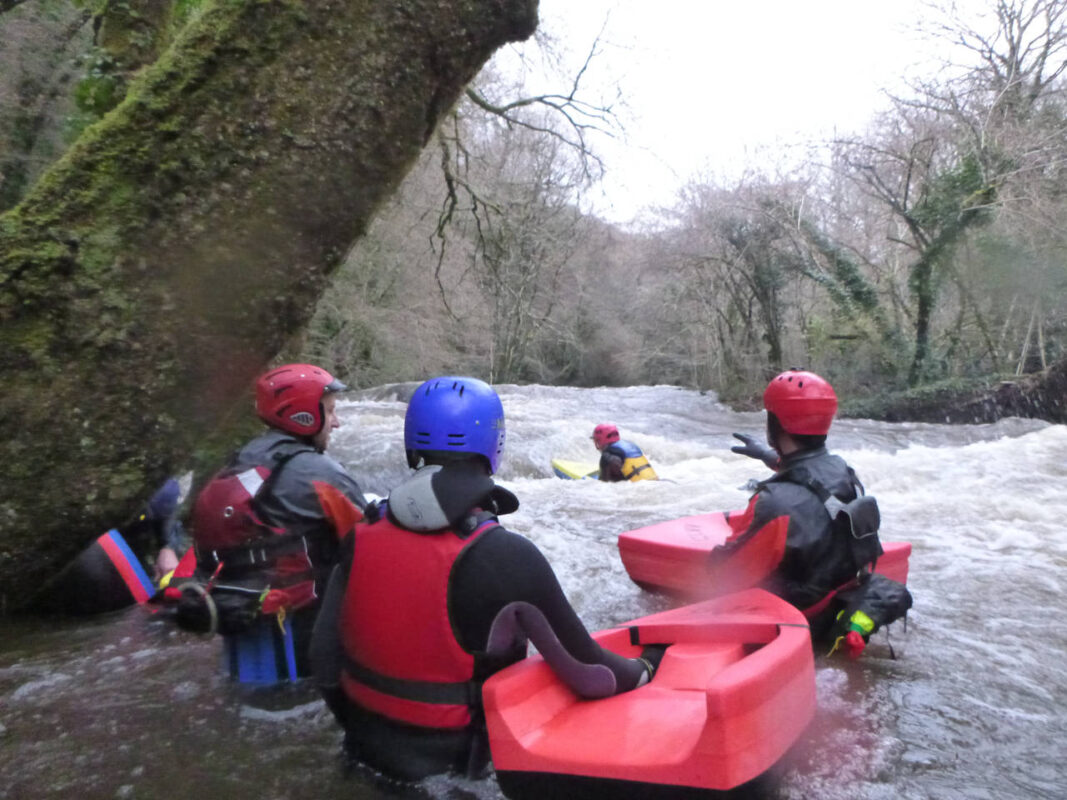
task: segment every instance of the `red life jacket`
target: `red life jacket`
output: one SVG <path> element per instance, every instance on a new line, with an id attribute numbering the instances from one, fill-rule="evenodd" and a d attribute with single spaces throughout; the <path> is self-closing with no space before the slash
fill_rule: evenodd
<path id="1" fill-rule="evenodd" d="M 385 518 L 370 525 L 356 525 L 353 561 L 340 614 L 340 637 L 345 659 L 340 682 L 345 695 L 355 704 L 390 719 L 427 728 L 460 730 L 471 723 L 471 709 L 478 704 L 478 688 L 474 682 L 475 658 L 458 643 L 449 616 L 447 601 L 450 575 L 458 556 L 486 531 L 498 526 L 495 519 L 486 521 L 465 539 L 450 529 L 428 534 L 408 531 Z"/>
<path id="2" fill-rule="evenodd" d="M 280 534 L 283 530 L 266 525 L 255 510 L 254 501 L 257 494 L 271 476 L 273 470 L 261 465 L 238 471 L 227 468 L 216 473 L 200 492 L 193 508 L 193 536 L 198 548 L 203 551 L 224 549 L 246 544 L 271 533 Z"/>
<path id="3" fill-rule="evenodd" d="M 308 449 L 297 451 L 275 462 L 272 469 L 264 464 L 238 470 L 228 466 L 215 474 L 199 493 L 193 509 L 193 536 L 197 567 L 206 575 L 213 575 L 221 569 L 221 577 L 232 579 L 238 576 L 253 575 L 273 590 L 263 602 L 264 613 L 273 613 L 282 607 L 293 609 L 309 604 L 316 599 L 312 562 L 305 537 L 289 534 L 284 528 L 268 525 L 257 512 L 257 499 L 270 492 L 274 481 L 286 463 L 301 453 L 315 451 Z M 323 494 L 316 485 L 317 494 Z"/>

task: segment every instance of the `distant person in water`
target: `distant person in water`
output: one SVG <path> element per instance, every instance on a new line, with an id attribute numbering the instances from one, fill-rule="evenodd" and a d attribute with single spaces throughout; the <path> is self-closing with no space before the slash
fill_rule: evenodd
<path id="1" fill-rule="evenodd" d="M 789 519 L 784 555 L 764 586 L 805 612 L 812 622 L 812 634 L 817 638 L 828 631 L 840 609 L 827 601 L 835 590 L 866 583 L 872 563 L 883 553 L 877 534 L 880 519 L 875 498 L 867 496 L 854 470 L 842 458 L 827 451 L 826 440 L 839 403 L 831 384 L 814 373 L 793 368 L 774 377 L 762 395 L 766 414 L 766 446 L 746 434 L 733 434 L 742 444 L 733 446 L 731 451 L 760 460 L 775 472 L 772 477 L 754 484 L 755 491 L 745 512 L 751 519 L 741 540 L 782 515 Z M 862 649 L 862 642 L 850 642 L 855 648 Z"/>
<path id="2" fill-rule="evenodd" d="M 641 449 L 634 443 L 621 439 L 618 429 L 614 424 L 602 423 L 595 427 L 591 438 L 600 454 L 599 471 L 599 480 L 609 482 L 649 480 L 657 480 L 658 476 Z"/>
<path id="3" fill-rule="evenodd" d="M 624 658 L 596 644 L 567 600 L 549 563 L 532 541 L 501 526 L 498 517 L 518 510 L 518 498 L 493 481 L 504 450 L 505 429 L 503 405 L 495 391 L 483 381 L 467 377 L 440 377 L 425 382 L 413 393 L 405 417 L 404 439 L 408 464 L 417 471 L 392 491 L 370 521 L 356 524 L 331 581 L 315 629 L 312 648 L 313 671 L 325 699 L 346 731 L 345 745 L 350 757 L 395 779 L 414 780 L 450 771 L 476 778 L 483 773 L 489 758 L 486 724 L 480 701 L 481 685 L 491 674 L 525 658 L 530 641 L 562 679 L 580 697 L 603 697 L 631 690 L 649 681 L 662 655 L 662 648 L 646 649 L 641 658 Z"/>

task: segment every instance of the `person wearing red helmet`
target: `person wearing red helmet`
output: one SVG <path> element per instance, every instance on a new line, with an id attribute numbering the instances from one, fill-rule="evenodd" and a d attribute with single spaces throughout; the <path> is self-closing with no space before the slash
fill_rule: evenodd
<path id="1" fill-rule="evenodd" d="M 773 477 L 755 484 L 755 492 L 745 513 L 752 516 L 746 531 L 754 533 L 774 519 L 788 515 L 789 523 L 784 556 L 764 586 L 803 610 L 815 611 L 830 593 L 857 577 L 882 550 L 877 542 L 877 505 L 873 505 L 873 523 L 870 518 L 872 497 L 866 505 L 868 539 L 839 535 L 834 523 L 840 509 L 845 509 L 865 492 L 853 469 L 840 457 L 827 452 L 826 439 L 837 409 L 837 397 L 831 385 L 817 374 L 793 368 L 774 377 L 762 395 L 767 414 L 766 447 L 747 435 L 734 433 L 743 444 L 732 447 L 732 451 L 760 460 L 776 471 Z M 819 633 L 819 621 L 813 620 L 813 636 Z"/>
<path id="2" fill-rule="evenodd" d="M 617 426 L 610 423 L 601 423 L 596 426 L 591 437 L 597 449 L 601 454 L 599 466 L 599 480 L 609 482 L 652 480 L 657 480 L 658 476 L 641 449 L 635 443 L 621 439 Z"/>
<path id="3" fill-rule="evenodd" d="M 198 492 L 191 519 L 197 573 L 229 585 L 246 585 L 251 589 L 270 589 L 271 598 L 260 598 L 263 613 L 279 613 L 279 620 L 290 618 L 294 641 L 289 643 L 298 676 L 307 676 L 306 651 L 315 612 L 326 578 L 338 555 L 337 509 L 341 506 L 363 510 L 368 504 L 357 482 L 342 465 L 326 453 L 332 431 L 341 425 L 336 412 L 337 395 L 348 387 L 316 365 L 296 363 L 278 366 L 260 375 L 255 386 L 255 411 L 269 428 L 235 452 L 225 466 Z"/>

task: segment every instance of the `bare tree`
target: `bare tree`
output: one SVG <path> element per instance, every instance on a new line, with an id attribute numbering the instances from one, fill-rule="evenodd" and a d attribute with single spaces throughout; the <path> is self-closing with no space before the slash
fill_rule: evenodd
<path id="1" fill-rule="evenodd" d="M 984 19 L 971 21 L 959 14 L 955 4 L 934 7 L 941 13 L 927 25 L 928 32 L 951 46 L 948 52 L 955 61 L 942 77 L 914 83 L 915 96 L 895 98 L 895 115 L 884 121 L 878 141 L 843 143 L 837 154 L 853 175 L 900 222 L 900 236 L 893 237 L 910 251 L 909 284 L 914 300 L 913 324 L 915 347 L 909 379 L 912 384 L 921 379 L 930 354 L 934 310 L 944 278 L 955 282 L 958 290 L 958 313 L 948 329 L 959 331 L 965 318 L 973 319 L 995 369 L 1000 363 L 989 325 L 957 267 L 956 251 L 978 227 L 994 221 L 993 211 L 1002 216 L 1032 216 L 1035 199 L 1054 197 L 1059 189 L 1049 191 L 1049 179 L 1061 180 L 1066 129 L 1060 77 L 1067 66 L 1067 3 L 1062 0 L 998 0 Z M 956 348 L 959 336 L 950 333 L 948 355 Z"/>
<path id="2" fill-rule="evenodd" d="M 440 127 L 437 134 L 445 192 L 435 234 L 436 245 L 442 260 L 447 247 L 449 226 L 454 222 L 457 209 L 464 208 L 471 214 L 476 227 L 480 228 L 489 215 L 499 211 L 494 198 L 469 179 L 471 160 L 478 155 L 479 140 L 474 131 L 487 131 L 498 125 L 506 131 L 527 132 L 526 142 L 541 137 L 554 140 L 562 151 L 568 151 L 580 167 L 581 180 L 572 180 L 573 202 L 577 204 L 581 191 L 601 178 L 605 166 L 589 140 L 593 133 L 612 136 L 621 128 L 611 100 L 591 99 L 583 82 L 600 51 L 602 31 L 594 40 L 579 68 L 569 77 L 559 79 L 568 85 L 559 91 L 527 93 L 522 79 L 505 80 L 494 68 L 486 68 L 466 90 L 465 102 L 456 106 L 448 123 Z M 558 73 L 562 63 L 551 52 L 551 41 L 540 33 L 534 40 Z"/>
<path id="3" fill-rule="evenodd" d="M 962 62 L 948 61 L 961 75 L 944 86 L 924 81 L 920 85 L 922 102 L 939 103 L 942 108 L 952 108 L 967 116 L 984 108 L 986 125 L 998 119 L 1013 125 L 1027 121 L 1039 106 L 1067 67 L 1067 0 L 996 0 L 992 5 L 992 14 L 982 18 L 982 22 L 993 22 L 983 27 L 961 14 L 955 2 L 944 4 L 930 3 L 936 17 L 923 26 L 937 39 L 952 46 L 949 52 L 963 58 Z"/>

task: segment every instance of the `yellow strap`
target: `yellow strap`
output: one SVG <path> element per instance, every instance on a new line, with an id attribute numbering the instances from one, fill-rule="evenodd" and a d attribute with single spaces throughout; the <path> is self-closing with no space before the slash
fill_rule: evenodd
<path id="1" fill-rule="evenodd" d="M 283 636 L 287 635 L 286 634 L 286 630 L 284 625 L 286 617 L 286 612 L 284 607 L 280 607 L 276 616 L 279 628 Z"/>

